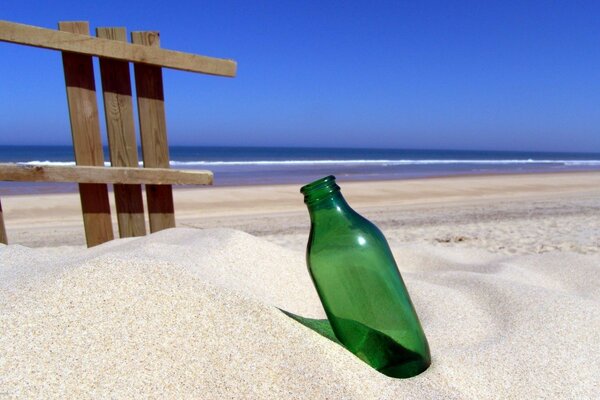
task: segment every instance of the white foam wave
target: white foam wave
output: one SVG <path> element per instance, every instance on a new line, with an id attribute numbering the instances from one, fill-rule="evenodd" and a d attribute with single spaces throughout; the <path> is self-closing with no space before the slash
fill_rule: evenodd
<path id="1" fill-rule="evenodd" d="M 383 159 L 374 160 L 357 159 L 353 160 L 274 160 L 240 161 L 170 161 L 170 165 L 180 167 L 191 166 L 205 166 L 209 167 L 214 166 L 304 166 L 331 165 L 379 165 L 383 166 L 406 165 L 459 165 L 463 164 L 484 165 L 512 165 L 535 164 L 548 164 L 568 166 L 600 166 L 600 160 L 564 160 L 534 159 L 431 159 L 408 160 L 408 159 L 395 160 Z M 17 163 L 23 165 L 46 166 L 70 166 L 75 165 L 75 161 L 45 161 L 33 160 L 35 161 L 21 162 Z M 110 162 L 105 162 L 105 166 L 110 166 Z M 143 165 L 141 161 L 139 165 Z"/>
<path id="2" fill-rule="evenodd" d="M 252 166 L 269 165 L 273 166 L 298 165 L 380 165 L 449 165 L 453 164 L 457 165 L 464 164 L 489 165 L 532 164 L 553 164 L 569 166 L 600 166 L 600 160 L 546 160 L 524 159 L 511 159 L 501 160 L 479 159 L 462 160 L 458 159 L 447 159 L 395 160 L 387 160 L 383 159 L 375 160 L 370 160 L 359 159 L 355 160 L 282 160 L 274 161 L 270 160 L 258 161 L 171 161 L 171 165 L 176 166 L 241 166 L 245 165 Z"/>

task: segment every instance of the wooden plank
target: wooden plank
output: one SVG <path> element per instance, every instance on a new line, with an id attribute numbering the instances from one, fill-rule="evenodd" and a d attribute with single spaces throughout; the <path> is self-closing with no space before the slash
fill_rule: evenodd
<path id="1" fill-rule="evenodd" d="M 134 124 L 131 82 L 128 62 L 100 57 L 100 65 L 105 113 L 111 165 L 122 167 L 138 167 L 138 158 Z M 97 35 L 115 40 L 126 40 L 126 33 L 124 28 L 97 28 Z"/>
<path id="2" fill-rule="evenodd" d="M 137 63 L 134 66 L 141 141 L 144 166 L 152 168 L 169 168 L 169 158 L 167 138 L 162 75 L 162 71 L 160 67 Z M 175 221 L 172 188 L 168 186 L 160 186 L 146 185 L 146 192 L 149 215 L 150 229 L 152 233 L 164 229 L 175 227 Z M 152 47 L 160 47 L 159 33 L 155 32 L 132 32 L 132 42 L 141 45 Z"/>
<path id="3" fill-rule="evenodd" d="M 92 56 L 105 57 L 121 60 L 148 64 L 167 68 L 227 77 L 235 77 L 237 66 L 236 61 L 161 49 L 157 47 L 150 47 L 88 36 L 88 33 L 59 31 L 0 20 L 0 41 L 9 42 L 56 50 L 80 53 Z"/>
<path id="4" fill-rule="evenodd" d="M 132 98 L 131 81 L 128 62 L 120 60 L 105 58 L 100 58 L 100 65 L 106 123 L 111 165 L 119 167 L 138 167 L 137 145 L 135 135 Z M 142 236 L 146 234 L 142 189 L 141 185 L 127 185 L 115 184 L 114 190 L 118 224 L 120 237 L 129 237 Z M 96 33 L 98 37 L 126 42 L 126 28 L 97 28 Z"/>
<path id="5" fill-rule="evenodd" d="M 3 213 L 1 203 L 0 201 L 0 243 L 8 244 L 8 241 L 5 226 L 3 217 Z"/>
<path id="6" fill-rule="evenodd" d="M 75 159 L 78 165 L 102 166 L 104 163 L 98 116 L 92 58 L 88 55 L 64 52 L 62 55 L 68 102 Z M 81 183 L 79 187 L 87 246 L 90 247 L 113 239 L 113 236 L 107 185 Z M 59 22 L 59 30 L 85 35 L 89 35 L 89 25 L 84 22 Z"/>
<path id="7" fill-rule="evenodd" d="M 38 166 L 0 163 L 0 181 L 47 182 L 105 183 L 132 185 L 137 185 L 146 183 L 154 185 L 212 185 L 213 177 L 212 172 L 204 170 L 179 170 L 156 168 L 99 167 L 95 166 Z"/>

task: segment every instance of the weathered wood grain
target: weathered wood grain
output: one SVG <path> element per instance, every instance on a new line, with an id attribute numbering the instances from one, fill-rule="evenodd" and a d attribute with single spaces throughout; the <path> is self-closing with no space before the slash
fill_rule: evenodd
<path id="1" fill-rule="evenodd" d="M 162 76 L 162 71 L 160 67 L 139 63 L 135 63 L 134 69 L 142 150 L 144 166 L 154 168 L 169 168 L 169 157 L 167 137 Z M 168 186 L 160 186 L 146 185 L 146 191 L 151 233 L 164 229 L 175 227 L 175 221 L 172 188 Z M 159 33 L 155 32 L 132 32 L 132 42 L 143 46 L 160 47 Z"/>
<path id="2" fill-rule="evenodd" d="M 146 183 L 154 185 L 212 185 L 213 177 L 212 172 L 204 170 L 180 170 L 156 168 L 101 167 L 95 166 L 36 166 L 17 164 L 10 164 L 2 163 L 0 167 L 0 181 L 49 182 L 101 183 L 108 183 L 134 185 Z"/>
<path id="3" fill-rule="evenodd" d="M 100 166 L 104 164 L 103 152 L 99 125 L 92 57 L 88 55 L 68 52 L 63 52 L 62 55 L 73 143 L 77 165 Z M 113 239 L 113 235 L 107 186 L 106 184 L 93 184 L 81 183 L 79 187 L 87 246 L 94 246 Z M 59 30 L 84 35 L 89 35 L 89 25 L 84 22 L 59 22 Z"/>
<path id="4" fill-rule="evenodd" d="M 119 167 L 138 167 L 138 161 L 133 112 L 131 81 L 128 62 L 109 58 L 100 58 L 100 66 L 106 124 L 111 165 Z M 120 237 L 129 237 L 142 236 L 146 234 L 144 215 L 144 209 L 141 185 L 129 185 L 115 184 L 114 191 L 118 225 Z M 126 28 L 97 28 L 96 33 L 98 37 L 126 42 Z"/>

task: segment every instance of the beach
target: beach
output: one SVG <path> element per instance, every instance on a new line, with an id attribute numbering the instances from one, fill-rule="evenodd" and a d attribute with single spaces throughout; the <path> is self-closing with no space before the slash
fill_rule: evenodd
<path id="1" fill-rule="evenodd" d="M 484 175 L 381 181 L 338 181 L 349 205 L 380 227 L 390 244 L 430 344 L 433 360 L 430 369 L 412 379 L 392 379 L 376 372 L 337 344 L 287 317 L 280 309 L 314 319 L 325 316 L 306 269 L 304 253 L 311 224 L 297 184 L 179 188 L 174 189 L 177 228 L 138 238 L 120 239 L 86 250 L 78 193 L 3 196 L 1 200 L 10 245 L 0 245 L 0 327 L 0 398 L 86 397 L 233 398 L 428 399 L 561 398 L 594 399 L 600 390 L 600 172 L 566 172 L 560 173 Z"/>

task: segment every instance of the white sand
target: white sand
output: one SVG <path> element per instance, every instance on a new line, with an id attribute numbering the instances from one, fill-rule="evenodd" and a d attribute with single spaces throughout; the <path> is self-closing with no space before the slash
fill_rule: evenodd
<path id="1" fill-rule="evenodd" d="M 74 247 L 31 249 L 16 245 L 0 246 L 0 398 L 134 398 L 361 399 L 517 399 L 530 398 L 597 399 L 600 392 L 600 255 L 563 251 L 515 255 L 494 253 L 472 246 L 430 244 L 417 239 L 409 242 L 392 240 L 392 247 L 427 335 L 434 360 L 428 371 L 412 379 L 398 380 L 382 376 L 337 345 L 283 315 L 276 307 L 307 316 L 324 315 L 306 271 L 303 253 L 239 231 L 223 229 L 204 230 L 176 228 L 143 238 L 114 241 L 88 250 Z M 280 242 L 298 242 L 293 234 Z"/>

